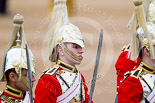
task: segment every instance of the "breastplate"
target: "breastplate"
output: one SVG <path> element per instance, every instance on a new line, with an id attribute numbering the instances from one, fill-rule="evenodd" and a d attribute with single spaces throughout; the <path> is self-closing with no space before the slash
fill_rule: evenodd
<path id="1" fill-rule="evenodd" d="M 143 89 L 143 99 L 142 97 L 141 103 L 145 103 L 145 97 L 146 99 L 155 87 L 155 74 L 151 74 L 146 72 L 142 72 L 142 73 L 139 78 Z"/>
<path id="2" fill-rule="evenodd" d="M 62 94 L 63 94 L 72 86 L 74 86 L 74 82 L 77 77 L 77 73 L 75 73 L 69 72 L 65 70 L 61 70 L 60 72 L 59 70 L 59 74 L 58 72 L 56 76 L 58 80 L 62 90 Z M 68 103 L 77 103 L 81 101 L 81 89 L 80 87 L 79 91 L 73 99 L 69 101 L 71 102 Z M 80 86 L 81 88 L 82 86 L 82 90 L 83 100 L 85 100 L 85 94 L 84 87 L 83 82 L 81 87 L 81 83 Z"/>

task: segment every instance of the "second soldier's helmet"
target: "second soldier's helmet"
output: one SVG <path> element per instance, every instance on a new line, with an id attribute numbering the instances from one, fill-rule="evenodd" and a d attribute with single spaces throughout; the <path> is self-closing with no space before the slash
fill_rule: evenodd
<path id="1" fill-rule="evenodd" d="M 135 0 L 137 1 L 134 1 L 135 6 L 135 10 L 134 15 L 132 19 L 132 23 L 131 21 L 130 27 L 132 30 L 133 34 L 131 44 L 130 53 L 129 55 L 131 60 L 136 60 L 140 53 L 141 50 L 142 52 L 142 48 L 146 47 L 149 52 L 150 52 L 152 60 L 153 59 L 155 59 L 155 54 L 154 47 L 153 47 L 155 44 L 155 28 L 154 30 L 155 26 L 155 1 L 153 0 L 147 0 L 145 1 L 147 2 L 142 2 L 142 0 Z M 145 3 L 147 4 L 142 4 Z M 146 0 L 143 0 L 144 1 Z"/>
<path id="2" fill-rule="evenodd" d="M 11 69 L 15 69 L 16 73 L 20 76 L 21 74 L 21 70 L 24 69 L 28 69 L 27 64 L 26 50 L 25 48 L 26 40 L 23 27 L 22 22 L 23 24 L 23 16 L 19 14 L 15 15 L 13 20 L 14 24 L 13 23 L 13 28 L 10 40 L 5 54 L 1 70 L 0 80 L 2 81 L 6 81 L 6 77 L 5 73 L 9 70 Z M 34 62 L 34 58 L 32 53 L 30 49 L 28 50 L 29 52 L 30 63 L 31 71 L 34 73 L 36 73 L 35 68 Z"/>

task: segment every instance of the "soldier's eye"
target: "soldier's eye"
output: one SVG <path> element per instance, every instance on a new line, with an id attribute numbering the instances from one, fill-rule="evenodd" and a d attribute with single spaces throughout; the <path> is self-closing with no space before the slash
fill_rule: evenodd
<path id="1" fill-rule="evenodd" d="M 26 72 L 26 74 L 25 72 L 23 76 L 27 77 L 28 76 L 28 72 Z"/>
<path id="2" fill-rule="evenodd" d="M 77 45 L 73 45 L 73 48 L 78 48 L 78 46 Z"/>
<path id="3" fill-rule="evenodd" d="M 28 73 L 24 74 L 25 77 L 29 76 L 28 75 Z"/>

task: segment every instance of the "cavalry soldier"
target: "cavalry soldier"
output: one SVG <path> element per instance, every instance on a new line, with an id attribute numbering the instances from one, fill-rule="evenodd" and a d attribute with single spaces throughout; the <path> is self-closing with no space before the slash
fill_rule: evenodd
<path id="1" fill-rule="evenodd" d="M 126 74 L 133 70 L 133 68 L 136 68 L 136 65 L 137 67 L 140 61 L 140 59 L 138 56 L 137 60 L 134 61 L 129 58 L 128 55 L 130 50 L 131 44 L 131 43 L 127 45 L 126 45 L 122 48 L 121 53 L 118 58 L 116 62 L 115 66 L 117 73 L 117 90 L 119 87 L 120 83 L 124 78 L 126 72 Z M 150 0 L 141 0 L 144 2 L 143 5 L 145 14 L 147 14 L 148 10 L 148 4 Z M 130 29 L 131 31 L 133 16 L 134 16 L 134 12 L 133 15 L 129 21 L 128 26 L 127 24 L 128 29 Z"/>
<path id="2" fill-rule="evenodd" d="M 26 41 L 23 27 L 22 22 L 23 24 L 23 16 L 19 14 L 15 15 L 14 18 L 13 22 L 14 22 L 13 26 L 12 35 L 8 46 L 5 54 L 2 66 L 0 73 L 0 80 L 4 82 L 6 81 L 6 88 L 0 95 L 0 103 L 29 103 L 30 99 L 29 93 L 26 91 L 29 91 L 29 83 L 28 74 L 27 63 L 25 45 Z M 31 67 L 32 72 L 35 73 L 36 73 L 35 71 L 34 58 L 32 53 L 29 48 L 29 55 Z M 32 82 L 36 81 L 35 80 L 34 75 L 32 78 Z"/>
<path id="3" fill-rule="evenodd" d="M 135 13 L 134 13 L 132 22 L 131 27 L 133 31 L 132 41 L 131 42 L 131 46 L 129 54 L 130 59 L 133 60 L 137 60 L 138 56 L 139 57 L 141 61 L 140 60 L 139 66 L 132 71 L 131 72 L 123 81 L 120 86 L 118 90 L 118 103 L 154 103 L 155 101 L 155 96 L 154 98 L 155 92 L 155 30 L 154 32 L 155 25 L 154 21 L 155 15 L 154 17 L 155 11 L 155 1 L 153 0 L 150 1 L 148 0 L 146 5 L 148 8 L 149 9 L 144 12 L 144 8 L 142 5 L 142 1 L 138 0 L 136 1 L 134 1 L 135 6 Z"/>
<path id="4" fill-rule="evenodd" d="M 51 23 L 50 27 L 48 32 L 50 41 L 49 44 L 48 57 L 50 61 L 56 63 L 54 67 L 47 70 L 43 72 L 43 74 L 40 78 L 36 87 L 35 92 L 35 96 L 36 102 L 41 103 L 45 102 L 48 103 L 88 103 L 89 95 L 87 94 L 88 90 L 88 89 L 85 82 L 84 76 L 80 73 L 76 67 L 76 65 L 80 64 L 83 58 L 82 54 L 83 52 L 84 42 L 83 37 L 78 27 L 77 27 L 70 22 L 69 23 L 68 17 L 66 4 L 66 0 L 55 0 L 54 2 L 54 6 L 52 14 Z"/>
<path id="5" fill-rule="evenodd" d="M 139 62 L 140 62 L 140 58 L 138 56 L 137 60 L 134 61 L 129 58 L 128 55 L 130 50 L 131 44 L 131 43 L 127 45 L 126 45 L 122 48 L 121 53 L 118 58 L 115 65 L 116 70 L 117 74 L 117 92 L 118 90 L 120 85 L 125 76 L 131 71 L 138 66 Z M 143 0 L 144 4 L 143 2 L 144 12 L 147 13 L 148 6 L 149 0 Z M 129 30 L 130 28 L 131 30 L 131 24 L 133 17 L 134 16 L 132 16 L 127 26 Z"/>

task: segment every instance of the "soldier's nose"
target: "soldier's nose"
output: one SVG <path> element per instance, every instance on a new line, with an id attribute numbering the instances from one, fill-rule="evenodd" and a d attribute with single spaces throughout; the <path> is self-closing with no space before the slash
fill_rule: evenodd
<path id="1" fill-rule="evenodd" d="M 32 76 L 32 82 L 35 82 L 36 80 L 34 76 Z"/>
<path id="2" fill-rule="evenodd" d="M 85 52 L 84 51 L 81 47 L 80 52 L 81 54 Z"/>

